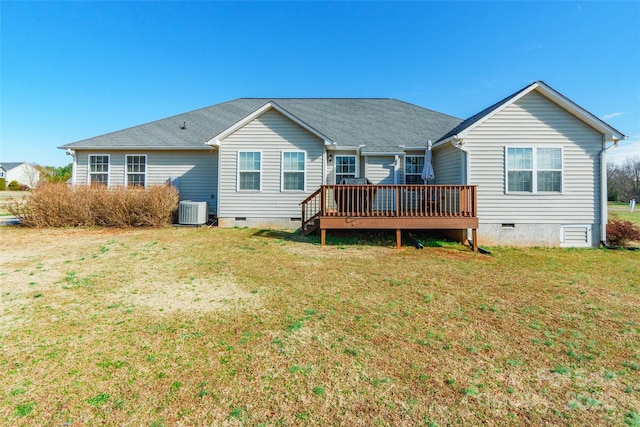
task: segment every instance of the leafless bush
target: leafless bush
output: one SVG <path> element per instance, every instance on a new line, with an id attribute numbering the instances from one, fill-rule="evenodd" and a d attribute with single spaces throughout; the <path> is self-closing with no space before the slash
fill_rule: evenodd
<path id="1" fill-rule="evenodd" d="M 110 189 L 103 187 L 88 187 L 84 186 L 70 187 L 62 183 L 44 183 L 34 189 L 29 197 L 21 201 L 12 201 L 7 209 L 21 220 L 21 224 L 30 227 L 65 227 L 98 226 L 124 228 L 145 226 L 150 227 L 158 227 L 170 225 L 179 200 L 177 189 L 170 186 L 151 186 L 147 189 L 131 187 L 127 188 L 121 187 Z"/>
<path id="2" fill-rule="evenodd" d="M 628 220 L 622 220 L 616 217 L 609 218 L 607 225 L 607 244 L 614 246 L 623 246 L 629 242 L 640 241 L 640 228 Z"/>

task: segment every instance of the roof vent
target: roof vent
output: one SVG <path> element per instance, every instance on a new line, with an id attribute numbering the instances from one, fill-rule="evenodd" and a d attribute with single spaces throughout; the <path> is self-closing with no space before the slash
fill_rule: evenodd
<path id="1" fill-rule="evenodd" d="M 186 122 L 182 122 L 184 123 L 179 127 L 184 130 L 185 128 L 186 130 Z"/>

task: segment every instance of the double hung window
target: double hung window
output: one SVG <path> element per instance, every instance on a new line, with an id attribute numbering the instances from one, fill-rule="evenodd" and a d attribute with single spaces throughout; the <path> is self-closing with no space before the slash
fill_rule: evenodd
<path id="1" fill-rule="evenodd" d="M 109 177 L 109 155 L 89 155 L 89 185 L 108 185 Z"/>
<path id="2" fill-rule="evenodd" d="M 405 156 L 405 184 L 424 184 L 424 180 L 422 178 L 422 172 L 424 167 L 425 157 L 423 156 Z"/>
<path id="3" fill-rule="evenodd" d="M 261 190 L 261 152 L 238 152 L 238 190 L 252 190 L 257 191 Z"/>
<path id="4" fill-rule="evenodd" d="M 506 147 L 506 168 L 507 192 L 512 193 L 521 192 L 530 193 L 553 192 L 558 193 L 562 192 L 563 157 L 561 147 Z"/>
<path id="5" fill-rule="evenodd" d="M 297 190 L 304 191 L 305 187 L 305 152 L 282 152 L 282 190 Z"/>
<path id="6" fill-rule="evenodd" d="M 343 178 L 356 178 L 356 156 L 350 155 L 335 155 L 335 183 L 340 184 Z"/>
<path id="7" fill-rule="evenodd" d="M 145 187 L 146 179 L 146 155 L 126 155 L 126 181 L 127 185 L 132 186 L 140 186 Z"/>

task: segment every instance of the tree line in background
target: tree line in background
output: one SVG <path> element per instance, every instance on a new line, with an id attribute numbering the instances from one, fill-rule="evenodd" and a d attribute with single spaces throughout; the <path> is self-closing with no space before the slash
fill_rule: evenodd
<path id="1" fill-rule="evenodd" d="M 626 159 L 624 163 L 619 164 L 613 163 L 608 164 L 607 172 L 608 196 L 608 201 L 621 201 L 628 202 L 633 199 L 640 203 L 640 157 Z"/>
<path id="2" fill-rule="evenodd" d="M 65 182 L 72 178 L 72 170 L 73 166 L 70 162 L 68 165 L 60 167 L 46 166 L 41 166 L 36 164 L 32 165 L 39 171 L 40 175 L 40 180 L 47 182 Z"/>

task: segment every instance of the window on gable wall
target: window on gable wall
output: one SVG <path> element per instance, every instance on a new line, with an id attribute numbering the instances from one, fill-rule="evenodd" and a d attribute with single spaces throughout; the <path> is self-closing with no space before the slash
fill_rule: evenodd
<path id="1" fill-rule="evenodd" d="M 507 193 L 524 192 L 532 193 L 553 192 L 558 193 L 562 192 L 562 178 L 563 170 L 562 149 L 558 147 L 506 147 L 506 172 L 507 186 Z"/>
<path id="2" fill-rule="evenodd" d="M 305 187 L 305 152 L 282 152 L 282 190 L 299 190 L 304 191 Z"/>
<path id="3" fill-rule="evenodd" d="M 89 155 L 89 185 L 108 185 L 109 171 L 109 155 Z"/>
<path id="4" fill-rule="evenodd" d="M 422 178 L 422 172 L 424 167 L 425 157 L 423 156 L 405 156 L 405 184 L 424 184 L 424 180 Z"/>
<path id="5" fill-rule="evenodd" d="M 261 152 L 238 152 L 238 190 L 255 190 L 259 191 L 261 188 Z"/>
<path id="6" fill-rule="evenodd" d="M 132 186 L 140 186 L 144 187 L 146 182 L 146 155 L 126 155 L 126 165 L 127 173 L 126 177 L 127 181 L 127 185 Z"/>

